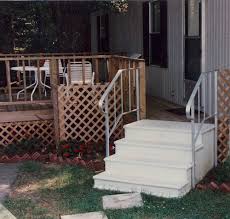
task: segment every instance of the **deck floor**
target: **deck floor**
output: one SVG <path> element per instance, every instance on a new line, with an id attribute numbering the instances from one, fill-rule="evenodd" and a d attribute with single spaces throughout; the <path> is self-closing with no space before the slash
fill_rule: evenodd
<path id="1" fill-rule="evenodd" d="M 173 103 L 171 103 L 162 99 L 157 98 L 148 96 L 147 99 L 147 119 L 158 120 L 178 121 L 184 122 L 188 121 L 185 114 L 183 115 L 178 114 L 167 111 L 167 110 L 174 109 L 182 108 L 184 107 Z"/>
<path id="2" fill-rule="evenodd" d="M 20 105 L 6 106 L 2 106 L 0 109 L 0 122 L 25 121 L 24 120 L 28 119 L 29 120 L 35 120 L 39 118 L 52 118 L 53 113 L 52 110 L 52 106 L 53 105 L 44 103 L 45 104 L 31 105 Z M 176 113 L 170 112 L 167 110 L 181 108 L 183 107 L 155 97 L 147 97 L 147 119 L 157 120 L 180 121 L 187 121 L 185 114 L 181 115 Z M 131 115 L 133 116 L 129 116 L 129 117 L 125 123 L 129 123 L 136 120 L 136 115 Z"/>

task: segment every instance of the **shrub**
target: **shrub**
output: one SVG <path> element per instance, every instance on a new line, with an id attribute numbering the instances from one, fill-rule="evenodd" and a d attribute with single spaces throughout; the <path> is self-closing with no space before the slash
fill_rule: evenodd
<path id="1" fill-rule="evenodd" d="M 17 143 L 9 144 L 8 146 L 4 147 L 2 146 L 1 148 L 0 155 L 14 156 L 15 155 L 22 155 L 26 153 L 30 153 L 29 154 L 36 152 L 44 153 L 48 152 L 48 151 L 50 147 L 46 147 L 42 146 L 41 142 L 39 139 L 35 138 L 31 139 L 24 139 L 21 141 Z"/>

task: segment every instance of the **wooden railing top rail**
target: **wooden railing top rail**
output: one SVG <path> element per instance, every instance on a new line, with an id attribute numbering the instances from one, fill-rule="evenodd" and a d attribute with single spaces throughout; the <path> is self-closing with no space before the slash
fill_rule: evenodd
<path id="1" fill-rule="evenodd" d="M 63 53 L 59 52 L 61 53 L 0 53 L 0 57 L 15 57 L 20 56 L 18 57 L 23 56 L 64 56 L 62 55 L 66 56 L 67 54 L 67 56 L 72 55 L 70 56 L 75 55 L 109 55 L 116 54 L 114 53 L 92 53 L 88 52 L 76 53 Z M 123 53 L 115 53 L 117 54 L 121 54 Z"/>
<path id="2" fill-rule="evenodd" d="M 101 59 L 116 58 L 128 60 L 144 61 L 144 59 L 139 59 L 131 58 L 126 56 L 116 55 L 74 55 L 76 54 L 70 55 L 66 55 L 54 56 L 50 55 L 44 56 L 30 56 L 22 55 L 22 54 L 19 56 L 1 56 L 0 54 L 0 61 L 6 61 L 23 60 L 38 60 L 51 59 L 49 60 L 58 59 Z"/>

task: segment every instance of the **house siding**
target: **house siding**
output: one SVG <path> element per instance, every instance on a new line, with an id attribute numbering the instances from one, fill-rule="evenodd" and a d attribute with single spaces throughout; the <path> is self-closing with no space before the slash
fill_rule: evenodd
<path id="1" fill-rule="evenodd" d="M 160 97 L 179 104 L 183 104 L 183 39 L 183 0 L 174 0 L 172 1 L 168 0 L 168 68 L 166 69 L 155 66 L 147 66 L 146 70 L 147 94 L 150 95 Z M 142 2 L 134 1 L 130 1 L 128 12 L 123 14 L 119 14 L 111 13 L 109 16 L 110 28 L 110 48 L 111 52 L 139 53 L 143 54 L 143 17 Z M 91 17 L 91 37 L 92 51 L 96 52 L 96 22 L 95 24 L 96 14 Z"/>
<path id="2" fill-rule="evenodd" d="M 203 71 L 211 71 L 217 69 L 230 68 L 230 12 L 229 14 L 230 6 L 230 0 L 205 0 L 205 24 L 204 26 L 205 30 L 203 50 Z"/>
<path id="3" fill-rule="evenodd" d="M 142 10 L 142 3 L 140 2 L 129 2 L 129 8 L 127 13 L 123 13 L 123 14 L 116 13 L 110 14 L 109 20 L 110 24 L 110 48 L 112 52 L 116 52 L 139 53 L 143 53 L 143 43 Z"/>

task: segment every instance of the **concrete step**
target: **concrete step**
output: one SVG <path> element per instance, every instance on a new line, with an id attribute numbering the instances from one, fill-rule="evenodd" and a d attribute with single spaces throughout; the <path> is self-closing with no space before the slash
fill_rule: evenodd
<path id="1" fill-rule="evenodd" d="M 106 171 L 94 177 L 95 181 L 95 188 L 121 191 L 124 192 L 141 192 L 163 197 L 180 197 L 188 193 L 191 188 L 192 171 L 191 123 L 183 122 L 162 121 L 150 120 L 143 120 L 132 123 L 125 126 L 125 138 L 115 142 L 116 146 L 116 154 L 105 159 Z M 196 152 L 195 161 L 196 165 L 195 174 L 195 182 L 201 180 L 214 165 L 214 125 L 208 124 L 204 124 L 196 143 Z M 198 126 L 197 123 L 195 129 L 198 130 Z"/>
<path id="2" fill-rule="evenodd" d="M 191 123 L 187 122 L 162 121 L 158 120 L 141 120 L 136 122 L 128 124 L 129 125 L 124 126 L 125 130 L 125 136 L 127 140 L 141 140 L 145 141 L 151 139 L 152 142 L 161 143 L 185 144 L 191 145 Z M 207 124 L 205 124 L 202 130 L 202 133 L 209 130 L 211 126 Z M 202 135 L 199 135 L 197 141 L 197 145 L 203 144 L 202 143 Z"/>
<path id="3" fill-rule="evenodd" d="M 158 143 L 154 143 L 150 141 L 130 140 L 122 139 L 115 142 L 116 148 L 116 155 L 117 155 L 123 159 L 127 158 L 131 158 L 133 160 L 145 160 L 145 159 L 153 161 L 156 160 L 161 160 L 165 162 L 170 161 L 174 161 L 175 162 L 179 160 L 184 163 L 188 162 L 192 162 L 192 156 L 191 152 L 192 150 L 191 145 L 179 144 L 175 144 L 175 145 L 167 143 L 167 144 Z M 196 151 L 203 149 L 203 145 L 200 145 L 196 147 Z"/>
<path id="4" fill-rule="evenodd" d="M 189 179 L 190 178 L 191 170 L 191 166 L 193 166 L 189 163 L 183 163 L 179 161 L 175 162 L 168 162 L 170 161 L 165 162 L 161 160 L 155 160 L 154 162 L 150 160 L 145 159 L 140 161 L 130 159 L 125 159 L 123 160 L 120 156 L 116 155 L 114 155 L 104 159 L 106 160 L 105 161 L 106 171 L 112 175 L 118 175 L 116 174 L 127 176 L 144 177 L 148 176 L 149 179 L 157 180 L 161 179 L 162 181 L 169 182 L 174 182 L 180 180 L 185 181 Z"/>
<path id="5" fill-rule="evenodd" d="M 148 178 L 141 177 L 131 177 L 122 175 L 112 175 L 107 172 L 103 172 L 93 177 L 94 179 L 94 188 L 117 191 L 126 192 L 139 192 L 167 198 L 181 197 L 187 193 L 188 192 L 189 192 L 191 186 L 188 181 L 180 181 L 173 183 L 165 182 L 158 180 L 152 180 Z"/>

